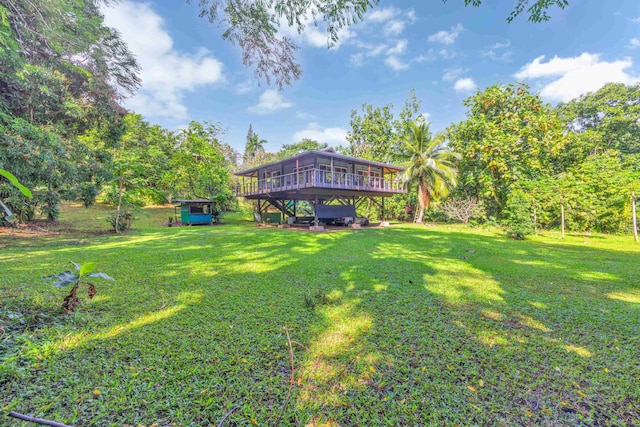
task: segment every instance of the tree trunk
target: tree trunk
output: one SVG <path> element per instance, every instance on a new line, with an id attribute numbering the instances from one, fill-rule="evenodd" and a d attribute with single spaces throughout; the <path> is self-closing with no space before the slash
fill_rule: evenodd
<path id="1" fill-rule="evenodd" d="M 561 202 L 561 238 L 565 239 L 565 221 L 564 204 L 565 203 Z"/>
<path id="2" fill-rule="evenodd" d="M 429 192 L 426 187 L 423 180 L 418 181 L 418 190 L 419 212 L 417 220 L 416 218 L 416 223 L 422 223 L 424 216 L 424 211 L 429 208 L 430 200 L 430 196 Z"/>
<path id="3" fill-rule="evenodd" d="M 118 202 L 115 221 L 115 229 L 116 233 L 120 234 L 119 225 L 119 223 L 121 208 L 123 193 L 123 182 L 121 179 L 119 182 L 118 198 Z"/>
<path id="4" fill-rule="evenodd" d="M 633 225 L 634 239 L 637 243 L 639 241 L 638 232 L 637 218 L 636 207 L 636 201 L 635 192 L 632 192 L 632 198 L 631 196 L 632 206 L 632 217 Z"/>

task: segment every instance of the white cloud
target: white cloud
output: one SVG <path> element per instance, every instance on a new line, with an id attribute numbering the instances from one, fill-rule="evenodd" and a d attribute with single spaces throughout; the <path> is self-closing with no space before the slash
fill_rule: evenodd
<path id="1" fill-rule="evenodd" d="M 360 67 L 378 58 L 388 67 L 396 71 L 410 69 L 411 63 L 425 61 L 426 57 L 420 56 L 410 59 L 404 58 L 408 49 L 409 43 L 406 39 L 398 37 L 405 31 L 407 26 L 416 22 L 416 14 L 412 9 L 403 10 L 392 7 L 378 8 L 367 14 L 362 25 L 357 25 L 352 29 L 358 36 L 349 40 L 349 44 L 358 50 L 349 57 L 349 64 L 353 67 Z M 363 34 L 368 37 L 366 42 L 361 39 Z"/>
<path id="2" fill-rule="evenodd" d="M 632 23 L 638 24 L 639 22 L 640 24 L 640 17 L 636 17 L 638 18 L 634 18 L 630 19 Z"/>
<path id="3" fill-rule="evenodd" d="M 387 50 L 387 54 L 390 55 L 400 55 L 404 53 L 409 42 L 405 39 L 398 41 L 395 46 Z"/>
<path id="4" fill-rule="evenodd" d="M 365 57 L 363 53 L 358 53 L 356 54 L 352 54 L 350 57 L 349 64 L 352 66 L 356 67 L 360 67 L 364 65 L 365 61 Z"/>
<path id="5" fill-rule="evenodd" d="M 242 94 L 246 94 L 250 92 L 255 88 L 257 87 L 256 82 L 256 81 L 252 79 L 248 79 L 244 81 L 237 84 L 236 83 L 235 89 L 235 93 L 242 95 Z"/>
<path id="6" fill-rule="evenodd" d="M 264 91 L 262 95 L 260 96 L 258 104 L 248 108 L 248 112 L 262 115 L 272 113 L 279 110 L 290 108 L 293 104 L 285 98 L 277 90 L 269 89 Z"/>
<path id="7" fill-rule="evenodd" d="M 316 140 L 321 143 L 334 144 L 342 144 L 346 143 L 347 130 L 340 128 L 322 128 L 318 123 L 312 122 L 308 124 L 307 129 L 295 132 L 292 138 L 292 142 L 296 143 L 305 138 Z"/>
<path id="8" fill-rule="evenodd" d="M 186 92 L 223 81 L 223 64 L 211 55 L 209 51 L 201 48 L 196 53 L 188 53 L 177 50 L 173 44 L 173 40 L 165 28 L 163 19 L 147 4 L 125 0 L 112 7 L 104 7 L 102 11 L 105 17 L 105 24 L 118 30 L 131 51 L 136 55 L 141 71 L 142 87 L 135 96 L 125 102 L 125 106 L 143 115 L 169 117 L 179 120 L 187 119 L 188 114 L 187 108 L 183 101 Z"/>
<path id="9" fill-rule="evenodd" d="M 427 54 L 422 54 L 415 57 L 410 61 L 413 62 L 420 63 L 425 62 L 430 62 L 435 60 L 436 58 L 430 50 Z"/>
<path id="10" fill-rule="evenodd" d="M 469 92 L 474 90 L 477 88 L 477 84 L 475 82 L 472 78 L 461 78 L 456 81 L 454 85 L 454 90 L 457 92 Z"/>
<path id="11" fill-rule="evenodd" d="M 629 46 L 631 48 L 639 48 L 640 46 L 640 39 L 636 38 L 632 38 L 630 41 Z"/>
<path id="12" fill-rule="evenodd" d="M 629 84 L 638 83 L 640 79 L 627 73 L 626 69 L 631 68 L 633 64 L 631 58 L 608 62 L 601 60 L 599 54 L 592 54 L 584 53 L 578 57 L 560 58 L 556 56 L 547 62 L 543 62 L 544 56 L 537 57 L 530 63 L 524 66 L 514 77 L 521 80 L 542 80 L 545 85 L 540 93 L 544 98 L 554 101 L 568 101 L 588 92 L 596 91 L 609 82 Z"/>
<path id="13" fill-rule="evenodd" d="M 460 79 L 463 74 L 467 71 L 466 69 L 458 68 L 448 68 L 443 71 L 445 72 L 444 73 L 442 79 L 444 81 L 454 81 Z"/>
<path id="14" fill-rule="evenodd" d="M 387 7 L 385 8 L 376 8 L 367 14 L 364 19 L 366 22 L 371 23 L 384 24 L 388 27 L 390 26 L 395 28 L 390 30 L 387 28 L 384 29 L 387 35 L 393 35 L 397 31 L 402 32 L 407 24 L 412 24 L 416 22 L 416 16 L 414 10 L 411 9 L 403 11 L 394 7 Z"/>
<path id="15" fill-rule="evenodd" d="M 406 61 L 400 58 L 407 51 L 408 41 L 405 39 L 398 40 L 392 47 L 386 44 L 374 44 L 359 42 L 355 45 L 364 50 L 355 54 L 352 54 L 349 61 L 350 65 L 357 67 L 363 66 L 367 61 L 368 58 L 375 58 L 379 56 L 385 56 L 384 63 L 389 67 L 396 71 L 404 70 L 410 68 L 410 62 L 420 62 L 424 59 L 417 57 L 410 61 Z"/>
<path id="16" fill-rule="evenodd" d="M 498 42 L 489 47 L 485 48 L 481 53 L 482 56 L 490 59 L 496 61 L 510 62 L 511 58 L 512 52 L 509 48 L 511 43 L 508 41 L 504 43 Z"/>
<path id="17" fill-rule="evenodd" d="M 317 118 L 317 116 L 313 114 L 304 112 L 296 112 L 295 117 L 299 119 L 306 120 L 313 120 Z"/>
<path id="18" fill-rule="evenodd" d="M 464 29 L 463 25 L 459 23 L 453 27 L 452 27 L 450 31 L 443 30 L 433 34 L 428 37 L 428 41 L 432 43 L 441 43 L 446 45 L 450 45 L 454 43 L 459 35 Z"/>
<path id="19" fill-rule="evenodd" d="M 385 8 L 375 8 L 370 12 L 366 14 L 365 20 L 375 22 L 384 22 L 396 16 L 398 12 L 396 8 L 390 7 Z"/>
<path id="20" fill-rule="evenodd" d="M 439 55 L 444 59 L 452 59 L 456 57 L 457 55 L 458 54 L 454 51 L 446 49 L 442 49 L 439 51 Z"/>
<path id="21" fill-rule="evenodd" d="M 404 62 L 395 56 L 390 56 L 385 59 L 385 64 L 391 68 L 396 71 L 400 71 L 408 69 L 410 67 L 410 63 Z"/>
<path id="22" fill-rule="evenodd" d="M 383 31 L 384 31 L 385 35 L 390 36 L 397 36 L 403 32 L 405 28 L 406 24 L 406 22 L 401 20 L 393 20 L 386 25 Z"/>
<path id="23" fill-rule="evenodd" d="M 430 113 L 426 112 L 424 112 L 418 116 L 418 119 L 424 120 L 425 123 L 428 123 L 429 121 L 430 115 L 431 117 Z"/>
<path id="24" fill-rule="evenodd" d="M 402 58 L 406 53 L 408 46 L 408 40 L 399 38 L 408 25 L 415 23 L 417 19 L 414 10 L 403 10 L 393 7 L 377 8 L 366 15 L 362 24 L 352 27 L 355 35 L 347 42 L 359 50 L 350 56 L 349 65 L 356 67 L 360 67 L 376 58 L 380 58 L 386 65 L 395 70 L 407 69 L 412 62 L 419 62 L 414 59 L 410 60 Z M 364 35 L 368 36 L 367 42 L 360 39 Z"/>

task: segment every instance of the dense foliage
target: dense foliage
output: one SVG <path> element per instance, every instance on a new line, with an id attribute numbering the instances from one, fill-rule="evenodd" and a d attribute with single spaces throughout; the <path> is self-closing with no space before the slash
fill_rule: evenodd
<path id="1" fill-rule="evenodd" d="M 230 176 L 227 163 L 223 154 L 223 144 L 217 139 L 221 132 L 218 125 L 207 123 L 203 124 L 196 122 L 191 122 L 188 127 L 178 134 L 176 150 L 169 164 L 169 184 L 174 194 L 182 198 L 209 199 L 214 200 L 220 208 L 228 208 L 232 202 L 232 195 L 230 183 Z"/>
<path id="2" fill-rule="evenodd" d="M 467 99 L 463 104 L 470 109 L 466 120 L 449 128 L 450 141 L 452 149 L 461 154 L 460 169 L 460 182 L 461 190 L 468 195 L 482 200 L 491 215 L 502 216 L 511 188 L 515 183 L 524 179 L 533 179 L 553 173 L 553 160 L 563 147 L 564 141 L 562 124 L 553 109 L 543 103 L 539 96 L 530 94 L 527 87 L 522 85 L 495 85 Z"/>
<path id="3" fill-rule="evenodd" d="M 0 166 L 11 170 L 34 194 L 33 199 L 25 200 L 15 189 L 3 187 L 0 191 L 7 194 L 6 201 L 21 219 L 33 219 L 38 209 L 50 219 L 55 219 L 58 214 L 57 205 L 62 198 L 80 199 L 88 205 L 92 202 L 98 187 L 108 173 L 105 169 L 105 163 L 108 159 L 105 153 L 84 144 L 80 137 L 87 132 L 97 133 L 107 146 L 119 139 L 122 110 L 117 103 L 123 94 L 135 90 L 139 82 L 135 60 L 116 32 L 104 25 L 97 1 L 90 0 L 69 2 L 60 0 L 12 0 L 0 4 L 0 126 Z"/>
<path id="4" fill-rule="evenodd" d="M 58 217 L 60 200 L 77 200 L 89 207 L 101 192 L 118 209 L 111 217 L 115 230 L 133 219 L 132 208 L 146 204 L 170 201 L 172 197 L 214 198 L 222 207 L 229 205 L 231 193 L 228 169 L 234 168 L 236 154 L 229 146 L 218 141 L 219 127 L 193 123 L 183 132 L 172 132 L 146 122 L 139 115 L 129 114 L 118 105 L 124 95 L 133 93 L 139 84 L 138 67 L 133 56 L 115 31 L 104 25 L 99 0 L 87 0 L 68 2 L 60 0 L 14 0 L 0 4 L 0 155 L 0 167 L 11 171 L 34 195 L 30 200 L 9 182 L 0 178 L 0 193 L 3 201 L 20 220 L 33 220 L 40 212 L 52 221 Z"/>
<path id="5" fill-rule="evenodd" d="M 566 229 L 581 231 L 622 232 L 631 228 L 631 191 L 640 186 L 640 126 L 638 122 L 640 111 L 640 85 L 608 84 L 596 92 L 587 94 L 555 108 L 545 104 L 524 85 L 499 85 L 490 87 L 466 100 L 465 104 L 469 109 L 467 119 L 449 129 L 452 148 L 463 155 L 459 166 L 460 184 L 455 194 L 479 199 L 485 204 L 487 217 L 504 220 L 506 227 L 511 227 L 514 209 L 525 206 L 535 225 L 546 228 L 560 226 L 562 205 L 565 210 Z M 507 204 L 511 213 L 507 215 Z"/>

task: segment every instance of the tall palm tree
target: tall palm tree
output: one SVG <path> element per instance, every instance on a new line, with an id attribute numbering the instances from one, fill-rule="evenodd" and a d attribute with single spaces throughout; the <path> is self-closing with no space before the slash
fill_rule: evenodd
<path id="1" fill-rule="evenodd" d="M 404 165 L 405 169 L 399 177 L 400 181 L 405 183 L 412 187 L 416 186 L 418 191 L 419 213 L 416 222 L 422 223 L 425 209 L 429 207 L 432 196 L 443 196 L 448 194 L 450 188 L 454 187 L 457 182 L 457 170 L 456 165 L 459 155 L 449 150 L 445 143 L 444 135 L 440 134 L 433 136 L 429 129 L 429 123 L 419 120 L 409 124 L 407 131 L 401 140 L 402 144 L 401 154 L 405 159 Z"/>
<path id="2" fill-rule="evenodd" d="M 248 136 L 245 148 L 244 159 L 245 164 L 251 164 L 255 163 L 256 159 L 261 157 L 265 153 L 264 146 L 268 141 L 259 138 L 258 134 L 254 133 L 252 135 Z"/>

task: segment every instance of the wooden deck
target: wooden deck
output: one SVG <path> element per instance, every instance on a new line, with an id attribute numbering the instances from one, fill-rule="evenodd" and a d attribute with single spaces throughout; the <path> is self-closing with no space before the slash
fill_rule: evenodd
<path id="1" fill-rule="evenodd" d="M 304 171 L 292 173 L 260 180 L 254 180 L 248 183 L 240 183 L 236 190 L 236 195 L 249 198 L 256 198 L 262 196 L 281 197 L 277 194 L 283 195 L 296 193 L 301 194 L 346 194 L 352 195 L 364 194 L 384 197 L 407 192 L 406 188 L 395 180 L 391 180 L 379 177 L 370 177 L 365 175 L 339 172 L 333 172 L 317 169 L 309 169 Z"/>

